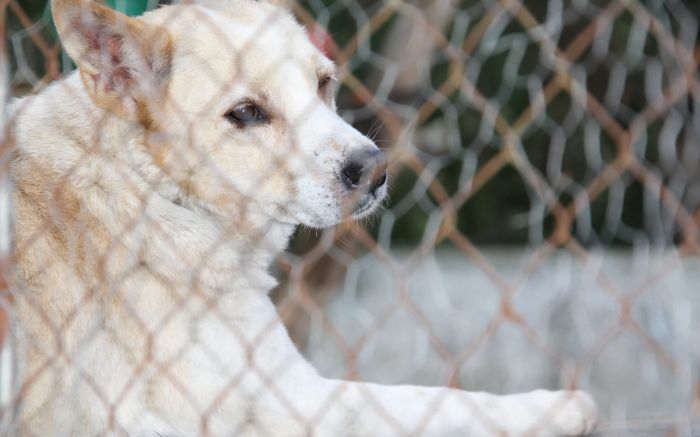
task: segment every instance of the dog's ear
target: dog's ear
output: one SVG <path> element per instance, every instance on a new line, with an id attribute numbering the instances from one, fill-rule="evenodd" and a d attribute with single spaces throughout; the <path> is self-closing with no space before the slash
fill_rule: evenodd
<path id="1" fill-rule="evenodd" d="M 164 29 L 149 25 L 138 19 L 126 16 L 91 0 L 51 0 L 53 16 L 64 48 L 77 65 L 88 92 L 97 106 L 128 118 L 136 117 L 143 110 L 142 104 L 158 102 L 164 96 L 171 65 L 172 45 L 170 37 Z"/>

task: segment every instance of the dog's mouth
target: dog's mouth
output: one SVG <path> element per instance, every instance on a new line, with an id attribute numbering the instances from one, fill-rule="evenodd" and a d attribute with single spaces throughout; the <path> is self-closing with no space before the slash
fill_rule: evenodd
<path id="1" fill-rule="evenodd" d="M 373 195 L 363 195 L 361 199 L 357 203 L 354 208 L 352 213 L 353 217 L 357 218 L 362 216 L 370 212 L 375 206 L 378 203 L 376 199 Z"/>
<path id="2" fill-rule="evenodd" d="M 352 210 L 352 218 L 358 219 L 366 216 L 370 214 L 376 210 L 381 204 L 385 197 L 386 193 L 384 191 L 380 192 L 372 193 L 367 193 L 363 194 L 360 198 L 356 200 L 355 204 Z"/>

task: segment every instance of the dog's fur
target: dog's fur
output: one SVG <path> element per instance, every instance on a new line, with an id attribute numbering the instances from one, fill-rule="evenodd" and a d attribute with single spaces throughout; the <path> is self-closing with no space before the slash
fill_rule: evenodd
<path id="1" fill-rule="evenodd" d="M 12 103 L 12 137 L 17 147 L 12 161 L 17 261 L 15 310 L 22 384 L 16 434 L 22 436 L 223 436 L 381 436 L 410 434 L 476 436 L 507 435 L 576 435 L 591 431 L 597 417 L 589 396 L 579 392 L 535 392 L 506 396 L 413 386 L 389 386 L 324 379 L 305 361 L 292 344 L 266 293 L 276 284 L 267 267 L 286 245 L 297 224 L 323 228 L 337 223 L 349 212 L 359 217 L 372 211 L 386 195 L 386 184 L 373 191 L 343 186 L 338 175 L 349 156 L 358 150 L 376 150 L 374 144 L 335 114 L 332 83 L 326 82 L 334 67 L 308 40 L 302 27 L 280 6 L 247 0 L 219 0 L 165 7 L 136 18 L 128 18 L 88 0 L 52 0 L 53 13 L 64 46 L 80 70 L 36 95 Z M 236 104 L 252 100 L 266 112 L 269 120 L 245 126 L 226 116 Z"/>

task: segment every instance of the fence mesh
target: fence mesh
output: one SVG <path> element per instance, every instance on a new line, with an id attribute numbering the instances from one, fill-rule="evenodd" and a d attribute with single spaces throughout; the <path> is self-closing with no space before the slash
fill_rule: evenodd
<path id="1" fill-rule="evenodd" d="M 390 196 L 381 212 L 359 223 L 348 220 L 329 230 L 300 229 L 273 267 L 280 284 L 271 292 L 278 311 L 300 349 L 324 375 L 385 383 L 416 383 L 504 393 L 539 388 L 581 388 L 591 392 L 601 408 L 601 434 L 612 435 L 639 432 L 654 435 L 688 435 L 700 409 L 699 346 L 694 334 L 700 331 L 700 236 L 700 73 L 700 5 L 691 0 L 408 1 L 312 0 L 292 6 L 297 17 L 338 65 L 338 106 L 341 117 L 371 137 L 389 157 Z M 13 97 L 37 93 L 75 68 L 60 45 L 46 0 L 3 1 L 7 85 Z M 9 329 L 2 366 L 7 431 L 23 391 L 13 367 L 14 335 Z M 25 290 L 19 284 L 5 294 L 8 315 Z M 5 163 L 14 145 L 6 134 Z M 203 18 L 202 27 L 215 25 Z"/>

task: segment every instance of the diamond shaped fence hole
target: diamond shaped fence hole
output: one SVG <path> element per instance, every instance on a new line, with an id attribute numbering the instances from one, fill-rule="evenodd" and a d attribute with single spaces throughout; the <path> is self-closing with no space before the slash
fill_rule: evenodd
<path id="1" fill-rule="evenodd" d="M 539 198 L 523 180 L 520 174 L 512 167 L 505 167 L 498 172 L 489 180 L 460 207 L 457 214 L 457 230 L 477 245 L 486 241 L 492 244 L 513 244 L 528 241 L 528 227 L 533 209 L 533 204 L 537 204 Z"/>

